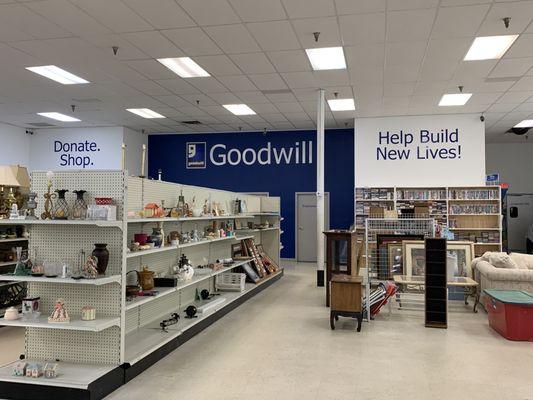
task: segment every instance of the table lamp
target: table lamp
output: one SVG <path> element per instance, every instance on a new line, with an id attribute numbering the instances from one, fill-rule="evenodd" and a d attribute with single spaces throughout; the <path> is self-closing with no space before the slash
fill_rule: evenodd
<path id="1" fill-rule="evenodd" d="M 19 165 L 10 165 L 11 169 L 17 180 L 20 186 L 16 190 L 14 196 L 19 210 L 23 208 L 25 198 L 24 195 L 29 191 L 30 185 L 30 179 L 27 168 Z"/>
<path id="2" fill-rule="evenodd" d="M 6 165 L 2 165 L 0 168 L 0 186 L 1 190 L 0 197 L 0 218 L 7 218 L 9 211 L 16 200 L 13 193 L 13 187 L 18 187 L 20 186 L 18 181 L 10 166 Z M 9 186 L 9 192 L 5 198 L 4 196 L 4 188 Z"/>

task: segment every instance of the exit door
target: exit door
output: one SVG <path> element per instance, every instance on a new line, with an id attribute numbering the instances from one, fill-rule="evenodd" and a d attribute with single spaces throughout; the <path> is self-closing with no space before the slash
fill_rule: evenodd
<path id="1" fill-rule="evenodd" d="M 533 223 L 533 194 L 507 194 L 507 212 L 508 246 L 508 251 L 526 252 L 526 238 L 529 226 Z"/>
<path id="2" fill-rule="evenodd" d="M 296 255 L 297 262 L 316 262 L 317 256 L 316 248 L 317 240 L 317 199 L 315 193 L 296 193 L 296 236 L 297 240 Z M 324 224 L 325 230 L 329 230 L 329 193 L 325 193 L 325 208 L 324 212 L 325 220 Z"/>

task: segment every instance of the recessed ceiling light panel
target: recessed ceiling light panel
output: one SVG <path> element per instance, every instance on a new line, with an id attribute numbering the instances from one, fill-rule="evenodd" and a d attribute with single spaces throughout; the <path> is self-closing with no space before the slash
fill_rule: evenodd
<path id="1" fill-rule="evenodd" d="M 329 47 L 325 48 L 318 48 L 306 49 L 306 52 L 311 64 L 312 68 L 315 70 L 327 70 L 346 69 L 346 64 L 343 49 L 342 47 Z"/>
<path id="2" fill-rule="evenodd" d="M 166 118 L 166 117 L 150 109 L 146 108 L 140 108 L 138 109 L 125 109 L 128 111 L 141 117 L 148 119 Z"/>
<path id="3" fill-rule="evenodd" d="M 462 106 L 466 104 L 472 95 L 471 93 L 460 93 L 458 94 L 444 94 L 441 99 L 439 103 L 439 106 Z"/>
<path id="4" fill-rule="evenodd" d="M 41 113 L 37 113 L 38 115 L 46 117 L 52 119 L 64 122 L 79 122 L 82 120 L 67 115 L 56 112 L 45 112 Z"/>
<path id="5" fill-rule="evenodd" d="M 48 65 L 46 66 L 27 67 L 26 69 L 30 71 L 55 81 L 66 85 L 79 84 L 86 84 L 90 82 L 77 76 L 54 65 Z"/>
<path id="6" fill-rule="evenodd" d="M 188 57 L 180 57 L 178 58 L 165 58 L 157 59 L 159 62 L 168 68 L 179 76 L 183 78 L 206 77 L 211 75 L 201 67 L 194 61 Z"/>
<path id="7" fill-rule="evenodd" d="M 345 98 L 347 99 L 332 99 L 328 100 L 329 108 L 330 106 L 331 111 L 351 111 L 355 110 L 355 108 L 354 99 L 350 98 Z"/>
<path id="8" fill-rule="evenodd" d="M 256 113 L 250 107 L 245 104 L 228 104 L 222 106 L 225 108 L 235 115 L 255 115 Z"/>
<path id="9" fill-rule="evenodd" d="M 498 59 L 502 57 L 518 37 L 518 35 L 501 35 L 499 36 L 492 36 L 476 37 L 473 42 L 463 61 L 481 60 Z"/>
<path id="10" fill-rule="evenodd" d="M 524 120 L 513 127 L 517 128 L 532 128 L 533 126 L 533 120 Z"/>

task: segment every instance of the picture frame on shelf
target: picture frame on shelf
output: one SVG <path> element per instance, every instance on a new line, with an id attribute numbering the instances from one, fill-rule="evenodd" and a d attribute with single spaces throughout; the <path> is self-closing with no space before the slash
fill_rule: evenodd
<path id="1" fill-rule="evenodd" d="M 403 247 L 401 242 L 393 242 L 387 244 L 388 260 L 388 265 L 392 275 L 403 275 L 403 259 L 402 255 Z"/>
<path id="2" fill-rule="evenodd" d="M 473 278 L 472 263 L 475 254 L 474 247 L 474 243 L 469 241 L 448 241 L 447 245 L 448 257 L 448 269 L 447 273 L 448 277 L 466 277 Z"/>
<path id="3" fill-rule="evenodd" d="M 392 279 L 392 275 L 391 266 L 389 262 L 388 247 L 387 247 L 389 243 L 398 243 L 400 244 L 406 241 L 413 240 L 423 240 L 425 235 L 417 235 L 395 234 L 377 234 L 376 237 L 377 242 L 376 263 L 378 267 L 378 279 L 385 280 Z"/>
<path id="4" fill-rule="evenodd" d="M 407 240 L 402 242 L 402 252 L 404 271 L 404 275 L 409 277 L 414 276 L 425 276 L 425 249 L 423 240 Z"/>

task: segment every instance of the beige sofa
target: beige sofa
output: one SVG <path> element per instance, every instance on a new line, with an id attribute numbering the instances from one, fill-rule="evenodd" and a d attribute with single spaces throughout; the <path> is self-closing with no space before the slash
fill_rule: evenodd
<path id="1" fill-rule="evenodd" d="M 487 252 L 481 257 L 475 258 L 472 263 L 474 278 L 480 285 L 481 295 L 480 304 L 485 305 L 483 290 L 492 288 L 497 289 L 521 290 L 533 293 L 533 255 L 529 255 L 518 253 L 512 253 L 508 255 L 505 253 Z"/>

